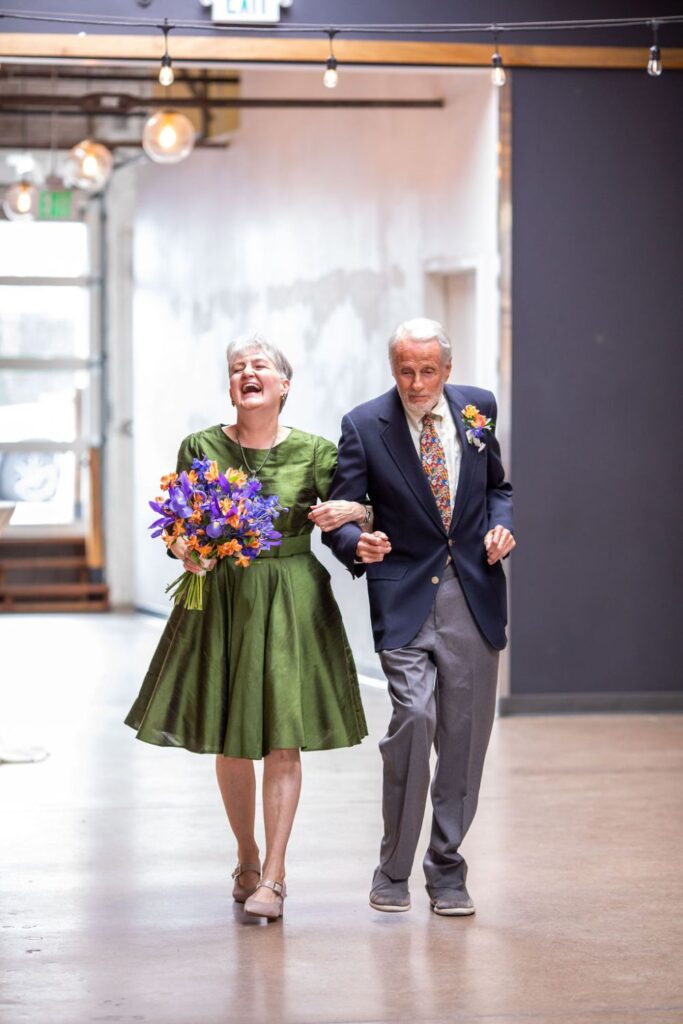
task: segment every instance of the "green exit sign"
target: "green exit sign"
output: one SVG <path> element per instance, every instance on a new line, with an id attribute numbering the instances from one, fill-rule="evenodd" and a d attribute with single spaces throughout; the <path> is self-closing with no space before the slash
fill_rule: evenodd
<path id="1" fill-rule="evenodd" d="M 67 220 L 72 218 L 72 192 L 67 190 L 41 190 L 39 195 L 38 218 L 42 220 Z"/>

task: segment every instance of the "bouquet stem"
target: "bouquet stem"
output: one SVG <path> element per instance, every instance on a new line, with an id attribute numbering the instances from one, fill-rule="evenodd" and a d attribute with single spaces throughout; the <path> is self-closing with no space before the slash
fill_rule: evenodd
<path id="1" fill-rule="evenodd" d="M 182 575 L 168 585 L 165 592 L 170 594 L 175 605 L 183 605 L 186 609 L 203 611 L 204 576 L 193 573 L 185 570 Z"/>

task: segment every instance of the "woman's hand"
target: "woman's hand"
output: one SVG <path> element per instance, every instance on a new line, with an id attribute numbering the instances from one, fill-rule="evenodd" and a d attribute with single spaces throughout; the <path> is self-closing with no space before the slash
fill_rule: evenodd
<path id="1" fill-rule="evenodd" d="M 169 548 L 173 555 L 181 561 L 185 570 L 197 575 L 204 576 L 207 571 L 211 571 L 216 565 L 216 559 L 199 558 L 199 564 L 191 557 L 191 553 L 187 549 L 187 543 L 182 537 L 178 537 Z"/>
<path id="2" fill-rule="evenodd" d="M 217 561 L 214 557 L 210 559 L 201 557 L 199 559 L 199 563 L 195 562 L 189 554 L 183 560 L 183 565 L 185 570 L 200 576 L 205 576 L 207 572 L 212 570 L 215 566 Z"/>
<path id="3" fill-rule="evenodd" d="M 168 549 L 174 557 L 182 561 L 184 560 L 186 554 L 187 544 L 184 538 L 178 537 L 168 544 Z"/>
<path id="4" fill-rule="evenodd" d="M 366 506 L 356 502 L 341 500 L 333 500 L 324 502 L 312 507 L 307 517 L 324 532 L 328 532 L 350 522 L 357 522 L 360 526 L 364 523 L 366 516 Z"/>

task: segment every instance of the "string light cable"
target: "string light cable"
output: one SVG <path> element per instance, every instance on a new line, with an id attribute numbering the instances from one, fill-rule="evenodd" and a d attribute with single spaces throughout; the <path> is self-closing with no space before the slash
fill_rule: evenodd
<path id="1" fill-rule="evenodd" d="M 506 73 L 503 65 L 503 61 L 499 51 L 498 42 L 498 35 L 497 30 L 494 30 L 494 52 L 491 59 L 492 68 L 491 77 L 494 86 L 501 87 L 506 84 Z"/>
<path id="2" fill-rule="evenodd" d="M 660 50 L 658 43 L 658 22 L 654 19 L 651 24 L 653 33 L 653 45 L 650 47 L 647 68 L 648 74 L 653 77 L 657 77 L 661 76 L 663 70 L 662 66 Z"/>
<path id="3" fill-rule="evenodd" d="M 578 30 L 602 30 L 649 27 L 653 33 L 653 42 L 649 49 L 647 71 L 650 76 L 659 77 L 662 73 L 662 63 L 657 31 L 662 27 L 683 24 L 683 14 L 657 17 L 625 17 L 513 21 L 492 24 L 487 22 L 453 23 L 395 23 L 347 24 L 330 27 L 312 23 L 267 25 L 225 24 L 192 19 L 175 19 L 171 25 L 166 18 L 163 26 L 150 19 L 105 15 L 95 15 L 8 9 L 0 13 L 0 21 L 13 19 L 32 22 L 80 26 L 85 25 L 116 28 L 138 28 L 163 31 L 165 48 L 159 73 L 159 82 L 166 87 L 174 81 L 174 74 L 168 49 L 168 32 L 174 29 L 206 34 L 208 28 L 213 33 L 247 34 L 253 36 L 326 35 L 330 42 L 330 53 L 325 66 L 324 83 L 327 88 L 334 88 L 338 81 L 337 61 L 332 49 L 332 42 L 335 35 L 400 37 L 439 36 L 445 38 L 467 35 L 493 35 L 495 50 L 491 59 L 492 81 L 499 87 L 505 83 L 506 74 L 497 41 L 499 34 L 545 32 L 570 32 Z"/>
<path id="4" fill-rule="evenodd" d="M 662 16 L 540 20 L 508 22 L 430 23 L 350 23 L 331 27 L 335 34 L 432 35 L 449 35 L 500 32 L 563 31 L 639 27 L 647 27 L 683 24 L 683 14 Z M 86 24 L 104 27 L 119 27 L 159 29 L 158 23 L 151 19 L 133 18 L 124 16 L 53 13 L 16 9 L 7 9 L 0 13 L 0 19 L 12 19 L 60 24 Z M 167 28 L 206 32 L 207 27 L 213 32 L 244 32 L 252 34 L 308 34 L 329 35 L 330 26 L 313 23 L 263 25 L 223 24 L 194 19 L 175 19 Z"/>
<path id="5" fill-rule="evenodd" d="M 338 81 L 338 72 L 337 70 L 338 64 L 333 51 L 333 40 L 337 30 L 332 29 L 328 30 L 330 51 L 323 77 L 323 83 L 326 88 L 331 89 L 336 88 Z"/>
<path id="6" fill-rule="evenodd" d="M 158 78 L 160 84 L 164 87 L 168 87 L 174 83 L 174 73 L 170 56 L 168 50 L 168 34 L 171 28 L 168 23 L 168 19 L 165 17 L 163 26 L 158 26 L 164 34 L 164 53 L 162 57 Z"/>

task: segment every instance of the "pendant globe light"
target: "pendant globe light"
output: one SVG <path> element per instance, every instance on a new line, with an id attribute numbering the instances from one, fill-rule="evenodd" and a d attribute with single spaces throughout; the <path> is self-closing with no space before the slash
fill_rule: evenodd
<path id="1" fill-rule="evenodd" d="M 168 164 L 177 163 L 188 157 L 194 148 L 195 132 L 192 122 L 185 115 L 169 110 L 161 110 L 150 116 L 144 124 L 142 144 L 144 151 L 155 162 Z"/>
<path id="2" fill-rule="evenodd" d="M 64 181 L 70 186 L 92 192 L 97 192 L 105 186 L 111 174 L 113 166 L 113 158 L 111 152 L 104 146 L 91 140 L 86 139 L 75 146 L 69 151 L 64 171 Z"/>
<path id="3" fill-rule="evenodd" d="M 9 220 L 22 221 L 34 220 L 37 215 L 39 196 L 39 190 L 33 185 L 25 181 L 20 181 L 8 188 L 3 199 L 2 205 L 4 213 Z"/>

